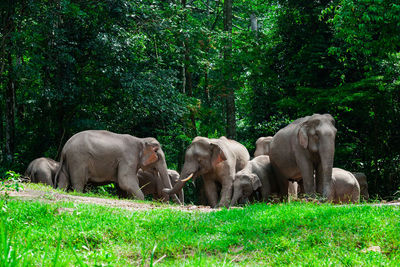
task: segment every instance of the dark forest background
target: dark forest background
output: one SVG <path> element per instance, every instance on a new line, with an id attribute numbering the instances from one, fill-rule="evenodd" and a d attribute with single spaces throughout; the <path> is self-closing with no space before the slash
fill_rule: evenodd
<path id="1" fill-rule="evenodd" d="M 330 113 L 336 120 L 337 128 L 335 166 L 366 173 L 372 195 L 392 196 L 400 187 L 400 4 L 395 1 L 375 0 L 334 0 L 330 1 L 270 0 L 182 0 L 178 1 L 168 0 L 106 0 L 102 1 L 78 0 L 2 0 L 0 4 L 1 29 L 0 34 L 0 169 L 2 173 L 10 169 L 23 173 L 28 163 L 35 158 L 43 156 L 57 159 L 64 144 L 73 134 L 86 129 L 104 129 L 119 133 L 128 133 L 139 137 L 154 136 L 162 143 L 169 168 L 180 169 L 185 149 L 196 135 L 215 137 L 226 135 L 244 144 L 252 155 L 257 137 L 272 135 L 296 118 L 317 113 Z"/>

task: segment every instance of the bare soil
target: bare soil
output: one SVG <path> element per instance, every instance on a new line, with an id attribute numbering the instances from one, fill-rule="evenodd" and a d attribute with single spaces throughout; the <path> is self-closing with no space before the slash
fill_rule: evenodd
<path id="1" fill-rule="evenodd" d="M 210 212 L 215 211 L 220 209 L 213 209 L 209 206 L 184 205 L 184 206 L 173 205 L 169 205 L 162 203 L 158 202 L 150 203 L 142 203 L 131 200 L 125 199 L 111 199 L 95 197 L 77 196 L 55 192 L 52 192 L 28 189 L 17 191 L 9 191 L 8 194 L 10 197 L 19 199 L 24 200 L 37 200 L 50 203 L 62 201 L 79 203 L 88 204 L 93 204 L 112 207 L 116 207 L 134 211 L 138 211 L 158 209 L 165 209 L 178 210 L 188 212 L 200 211 L 201 212 Z"/>
<path id="2" fill-rule="evenodd" d="M 143 203 L 132 200 L 124 199 L 113 199 L 85 196 L 76 196 L 68 194 L 64 194 L 56 192 L 36 190 L 27 188 L 19 191 L 8 191 L 9 196 L 15 198 L 23 200 L 34 200 L 52 203 L 62 201 L 79 203 L 101 205 L 103 206 L 116 207 L 128 210 L 137 211 L 160 209 L 165 209 L 178 210 L 186 212 L 192 212 L 196 211 L 203 212 L 208 212 L 217 211 L 221 209 L 213 209 L 209 206 L 185 205 L 170 205 L 158 202 L 150 203 Z M 357 204 L 335 205 L 336 207 L 352 205 L 353 206 L 400 206 L 400 200 L 395 200 L 395 201 L 367 204 Z M 237 209 L 241 207 L 233 207 Z"/>

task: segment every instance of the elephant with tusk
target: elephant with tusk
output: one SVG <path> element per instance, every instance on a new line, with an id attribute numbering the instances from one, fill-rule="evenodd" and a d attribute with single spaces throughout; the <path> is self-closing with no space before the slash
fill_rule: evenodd
<path id="1" fill-rule="evenodd" d="M 245 167 L 250 157 L 246 148 L 241 144 L 233 140 L 222 137 L 218 139 L 211 139 L 204 137 L 196 137 L 187 149 L 185 153 L 185 161 L 181 172 L 180 179 L 172 189 L 165 188 L 163 191 L 169 194 L 176 194 L 185 184 L 189 180 L 198 176 L 203 176 L 204 188 L 208 202 L 211 207 L 228 207 L 231 201 L 234 177 L 236 173 Z M 217 201 L 220 194 L 220 202 Z M 219 193 L 219 186 L 222 188 Z"/>

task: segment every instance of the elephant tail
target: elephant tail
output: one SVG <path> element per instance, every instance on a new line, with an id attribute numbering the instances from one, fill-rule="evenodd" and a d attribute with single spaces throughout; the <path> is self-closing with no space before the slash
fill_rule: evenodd
<path id="1" fill-rule="evenodd" d="M 54 188 L 56 188 L 67 189 L 70 183 L 69 173 L 67 169 L 67 160 L 64 152 L 61 155 L 59 167 L 58 168 L 53 182 Z"/>
<path id="2" fill-rule="evenodd" d="M 29 179 L 32 183 L 33 177 L 32 178 L 33 174 L 32 172 L 33 172 L 32 168 L 33 170 L 33 166 L 32 161 L 28 166 L 26 170 L 24 175 L 29 178 Z"/>

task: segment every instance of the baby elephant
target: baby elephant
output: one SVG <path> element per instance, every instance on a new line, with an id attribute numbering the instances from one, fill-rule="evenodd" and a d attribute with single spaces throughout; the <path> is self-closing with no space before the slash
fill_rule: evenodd
<path id="1" fill-rule="evenodd" d="M 272 192 L 277 192 L 277 186 L 273 178 L 272 171 L 270 163 L 269 156 L 261 155 L 248 162 L 248 164 L 240 171 L 236 173 L 235 178 L 233 185 L 233 196 L 231 201 L 230 206 L 234 206 L 238 201 L 238 200 L 254 196 L 257 191 L 260 192 L 263 200 L 266 201 Z"/>
<path id="2" fill-rule="evenodd" d="M 351 172 L 338 168 L 332 168 L 332 180 L 334 192 L 334 196 L 333 203 L 346 202 L 350 202 L 354 203 L 359 201 L 360 195 L 360 188 L 359 184 L 357 180 Z"/>
<path id="3" fill-rule="evenodd" d="M 357 180 L 359 184 L 360 188 L 360 194 L 363 199 L 368 200 L 369 198 L 368 188 L 367 179 L 365 174 L 361 172 L 354 172 L 356 173 L 352 173 Z"/>
<path id="4" fill-rule="evenodd" d="M 41 183 L 53 186 L 54 182 L 54 178 L 59 167 L 59 162 L 57 162 L 49 158 L 42 157 L 34 160 L 29 164 L 27 169 L 25 172 L 25 176 L 29 177 L 32 183 Z"/>
<path id="5" fill-rule="evenodd" d="M 163 187 L 161 179 L 156 171 L 144 171 L 139 169 L 138 173 L 139 185 L 144 195 L 151 195 L 153 199 L 162 199 L 162 191 Z M 177 171 L 168 169 L 168 175 L 170 180 L 173 187 L 179 179 L 179 174 Z M 182 205 L 184 202 L 184 194 L 182 188 L 177 194 L 178 197 Z"/>

